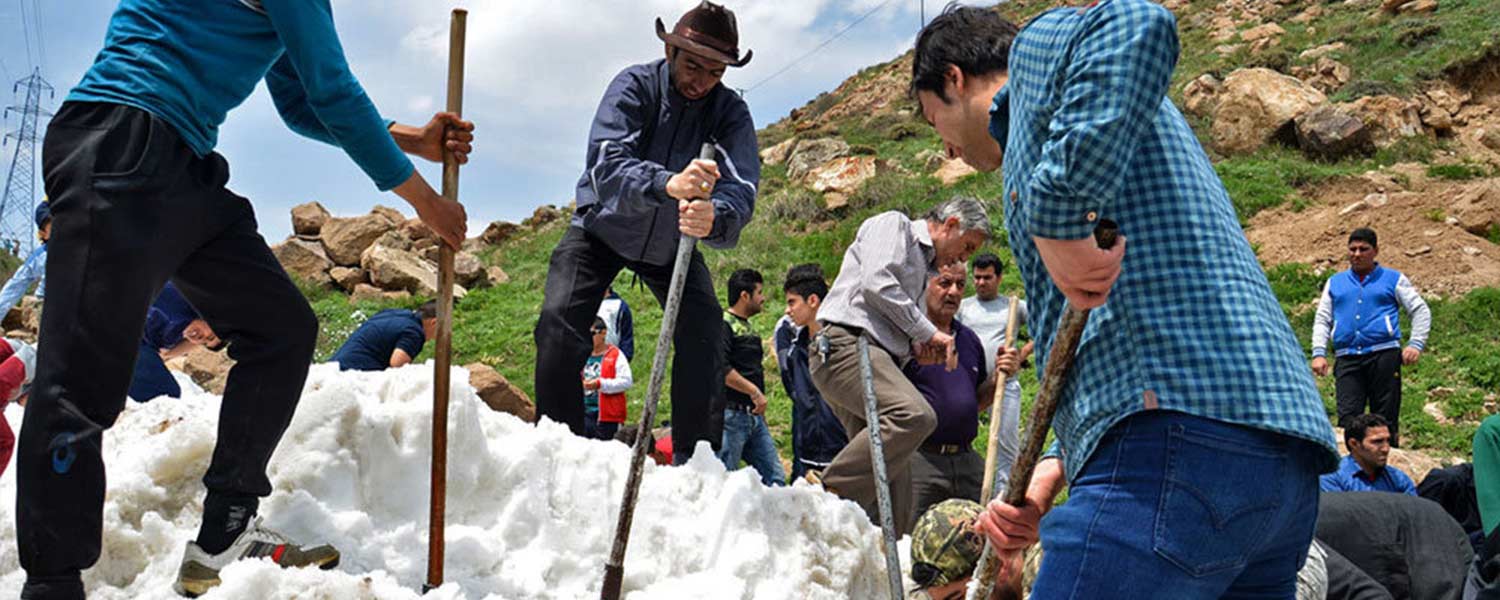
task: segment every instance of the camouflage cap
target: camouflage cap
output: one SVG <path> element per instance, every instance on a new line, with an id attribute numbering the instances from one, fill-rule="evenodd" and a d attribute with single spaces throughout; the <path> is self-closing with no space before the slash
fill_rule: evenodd
<path id="1" fill-rule="evenodd" d="M 949 499 L 935 505 L 919 518 L 912 533 L 911 557 L 912 563 L 911 578 L 919 587 L 926 588 L 944 585 L 971 576 L 983 551 L 984 542 L 971 528 L 983 509 L 978 503 L 964 499 Z"/>

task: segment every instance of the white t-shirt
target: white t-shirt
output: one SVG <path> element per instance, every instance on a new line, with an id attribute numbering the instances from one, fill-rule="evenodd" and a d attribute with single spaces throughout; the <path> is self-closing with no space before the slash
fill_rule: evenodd
<path id="1" fill-rule="evenodd" d="M 981 340 L 988 358 L 984 363 L 988 374 L 994 371 L 994 358 L 1004 342 L 1005 330 L 1008 319 L 1009 297 L 999 296 L 992 300 L 984 301 L 975 296 L 963 299 L 956 318 L 966 326 L 974 330 Z M 1026 301 L 1022 300 L 1018 303 L 1019 314 L 1019 326 L 1024 326 L 1028 317 Z"/>

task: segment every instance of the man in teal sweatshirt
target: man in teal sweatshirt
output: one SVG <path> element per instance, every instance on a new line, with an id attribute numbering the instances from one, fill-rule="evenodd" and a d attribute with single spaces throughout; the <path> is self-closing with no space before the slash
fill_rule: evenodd
<path id="1" fill-rule="evenodd" d="M 283 119 L 295 132 L 342 148 L 382 191 L 396 191 L 445 242 L 457 248 L 465 235 L 465 209 L 435 193 L 404 154 L 439 161 L 446 149 L 466 161 L 473 125 L 444 113 L 418 128 L 382 119 L 346 64 L 328 0 L 121 0 L 110 22 L 102 51 L 52 119 L 44 141 L 43 172 L 54 220 L 47 267 L 48 301 L 42 320 L 38 372 L 17 450 L 17 534 L 21 566 L 28 572 L 22 599 L 83 599 L 80 572 L 98 561 L 105 489 L 102 438 L 123 407 L 140 333 L 151 300 L 169 279 L 227 343 L 236 365 L 230 372 L 220 412 L 219 439 L 206 472 L 202 527 L 187 545 L 176 588 L 194 596 L 219 583 L 218 570 L 237 559 L 264 557 L 284 566 L 334 566 L 340 555 L 331 546 L 303 547 L 259 525 L 258 500 L 272 492 L 265 468 L 294 412 L 313 352 L 318 329 L 315 315 L 259 235 L 250 201 L 228 190 L 229 168 L 214 148 L 222 121 L 263 79 Z"/>

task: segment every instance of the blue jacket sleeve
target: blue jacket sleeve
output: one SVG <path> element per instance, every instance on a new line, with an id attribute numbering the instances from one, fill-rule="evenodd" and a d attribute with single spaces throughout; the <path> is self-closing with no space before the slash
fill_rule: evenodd
<path id="1" fill-rule="evenodd" d="M 716 160 L 719 164 L 721 176 L 712 194 L 715 216 L 711 233 L 701 241 L 711 247 L 723 249 L 736 247 L 741 230 L 751 221 L 758 189 L 760 170 L 757 139 L 753 120 L 745 103 L 737 97 L 727 105 L 729 110 L 715 134 Z"/>
<path id="2" fill-rule="evenodd" d="M 666 192 L 666 184 L 672 173 L 659 163 L 638 158 L 643 130 L 647 121 L 655 112 L 644 89 L 645 83 L 631 70 L 625 70 L 612 81 L 601 100 L 591 127 L 585 162 L 591 187 L 598 198 L 614 198 L 620 205 L 664 203 L 670 199 Z"/>
<path id="3" fill-rule="evenodd" d="M 45 261 L 38 257 L 46 257 L 42 246 L 34 250 L 0 290 L 0 315 L 15 305 L 30 287 L 34 283 L 40 280 L 45 270 Z"/>
<path id="4" fill-rule="evenodd" d="M 1042 153 L 1026 188 L 1030 198 L 1027 222 L 1033 236 L 1049 239 L 1074 240 L 1090 236 L 1102 211 L 1109 202 L 1130 200 L 1118 197 L 1128 167 L 1138 154 L 1140 136 L 1163 103 L 1179 51 L 1175 19 L 1167 9 L 1145 0 L 1115 0 L 1087 10 L 1083 32 L 1058 83 L 1063 89 L 1060 104 L 1051 118 Z"/>
<path id="5" fill-rule="evenodd" d="M 627 360 L 633 360 L 634 354 L 633 317 L 628 304 L 622 300 L 620 304 L 620 312 L 618 318 L 618 326 L 619 330 L 618 343 L 618 347 L 625 356 Z"/>
<path id="6" fill-rule="evenodd" d="M 263 0 L 263 6 L 286 49 L 282 59 L 290 68 L 277 69 L 274 79 L 268 74 L 268 86 L 284 119 L 296 132 L 340 146 L 382 191 L 388 191 L 408 179 L 415 168 L 392 139 L 383 120 L 348 66 L 334 26 L 329 0 Z M 320 124 L 322 131 L 312 125 L 314 120 Z M 300 94 L 291 93 L 292 89 L 300 90 Z"/>

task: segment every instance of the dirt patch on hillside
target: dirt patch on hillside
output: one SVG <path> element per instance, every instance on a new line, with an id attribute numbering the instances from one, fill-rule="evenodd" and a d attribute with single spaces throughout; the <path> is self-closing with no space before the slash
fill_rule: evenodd
<path id="1" fill-rule="evenodd" d="M 1356 228 L 1371 227 L 1378 233 L 1381 247 L 1380 263 L 1406 273 L 1423 294 L 1445 296 L 1460 295 L 1475 288 L 1500 285 L 1500 246 L 1465 229 L 1477 219 L 1494 218 L 1500 221 L 1500 178 L 1455 182 L 1418 182 L 1407 189 L 1387 174 L 1370 174 L 1363 178 L 1341 180 L 1313 190 L 1307 195 L 1315 199 L 1299 211 L 1288 205 L 1261 212 L 1250 220 L 1247 237 L 1258 249 L 1260 259 L 1270 265 L 1293 262 L 1308 263 L 1321 270 L 1334 271 L 1347 268 L 1345 247 L 1349 233 Z M 1462 205 L 1464 221 L 1454 216 Z"/>

